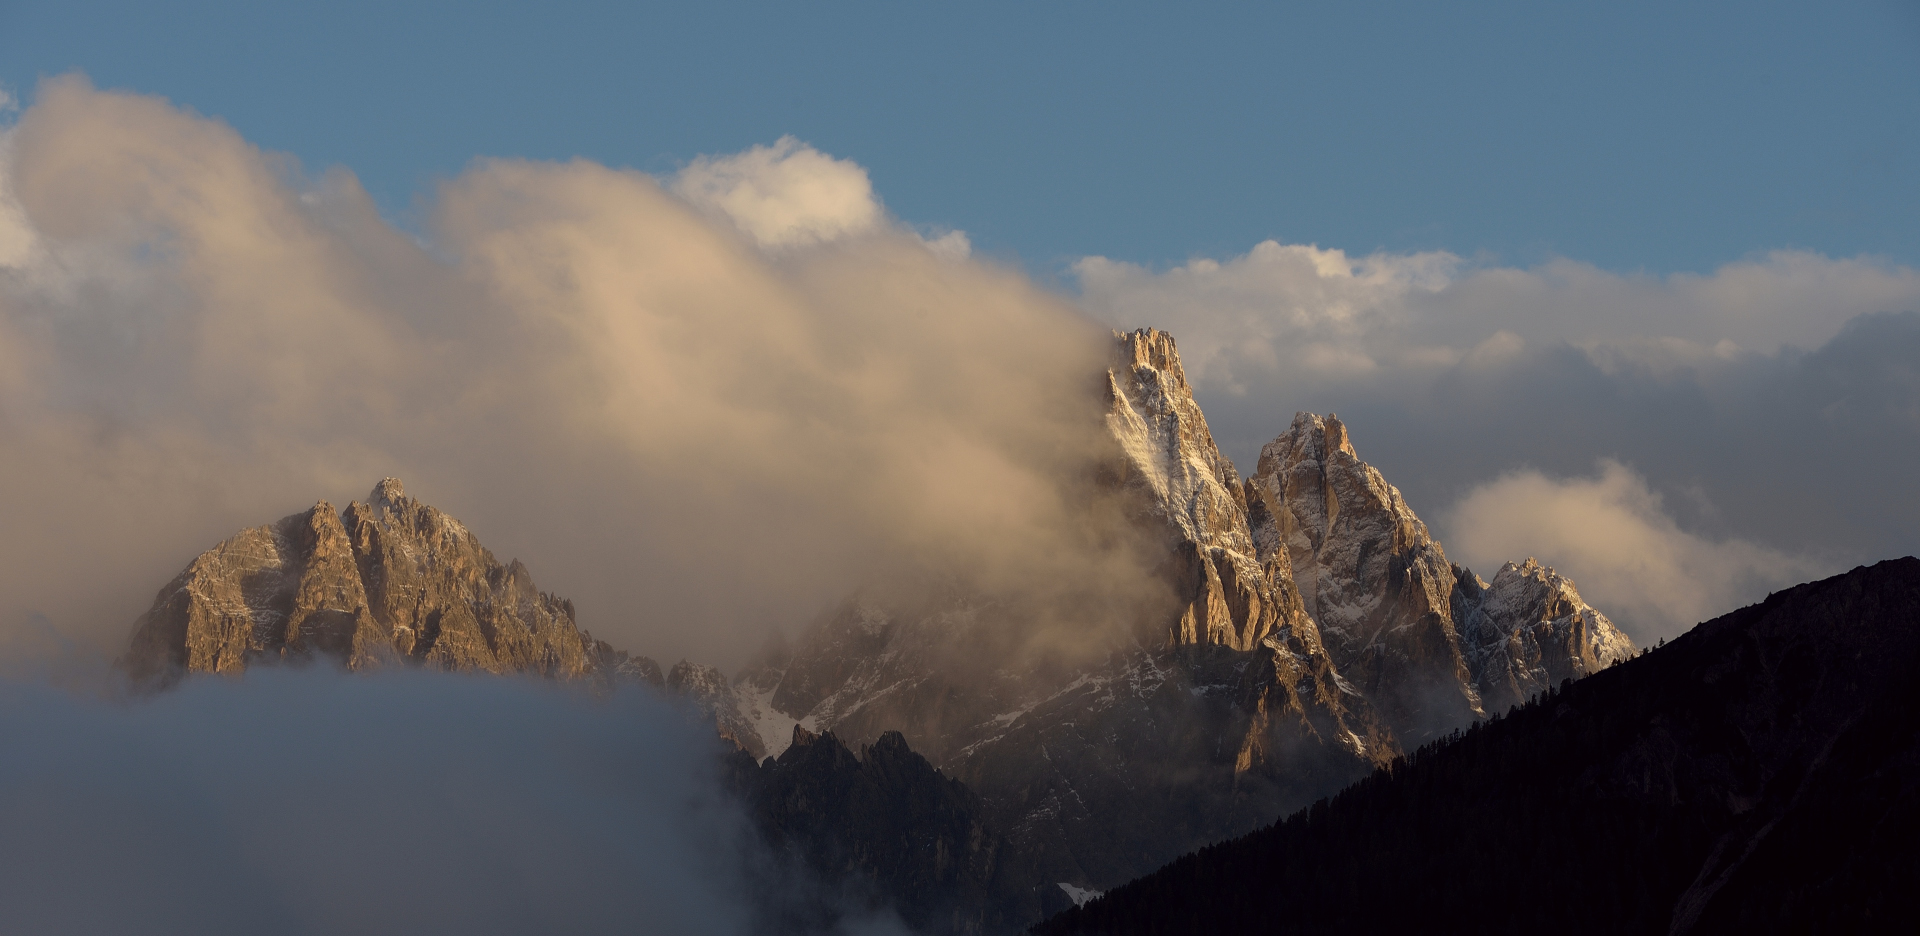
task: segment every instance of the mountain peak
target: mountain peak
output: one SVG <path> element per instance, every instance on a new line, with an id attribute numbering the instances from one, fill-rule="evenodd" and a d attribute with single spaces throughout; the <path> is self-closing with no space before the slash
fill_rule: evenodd
<path id="1" fill-rule="evenodd" d="M 376 509 L 394 509 L 408 499 L 400 479 L 392 477 L 385 477 L 369 492 L 368 505 Z"/>
<path id="2" fill-rule="evenodd" d="M 1351 443 L 1346 427 L 1336 414 L 1330 412 L 1324 418 L 1312 412 L 1301 411 L 1296 413 L 1288 431 L 1269 445 L 1278 445 L 1284 442 L 1290 447 L 1301 451 L 1304 457 L 1321 459 L 1335 452 L 1340 452 L 1357 459 L 1357 454 Z"/>
<path id="3" fill-rule="evenodd" d="M 1172 336 L 1168 333 L 1152 328 L 1142 328 L 1128 333 L 1114 332 L 1125 363 L 1132 368 L 1145 367 L 1165 372 L 1170 376 L 1173 384 L 1183 389 L 1189 386 Z"/>
<path id="4" fill-rule="evenodd" d="M 630 660 L 577 628 L 570 601 L 538 591 L 524 565 L 504 566 L 453 518 L 407 497 L 399 479 L 385 478 L 371 491 L 368 504 L 353 503 L 342 513 L 324 501 L 272 524 L 243 530 L 199 556 L 157 596 L 154 604 L 138 622 L 122 668 L 139 683 L 162 686 L 189 672 L 241 672 L 254 663 L 304 657 L 331 659 L 355 670 L 408 661 L 446 669 L 533 673 L 566 678 L 616 678 L 657 666 L 621 667 Z"/>

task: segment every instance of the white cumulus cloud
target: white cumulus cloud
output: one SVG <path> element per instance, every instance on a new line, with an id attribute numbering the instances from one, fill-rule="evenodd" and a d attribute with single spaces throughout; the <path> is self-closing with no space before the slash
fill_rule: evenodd
<path id="1" fill-rule="evenodd" d="M 865 169 L 850 160 L 836 159 L 790 136 L 783 136 L 771 146 L 759 145 L 737 154 L 698 157 L 672 177 L 671 190 L 694 205 L 726 217 L 762 247 L 787 247 L 826 242 L 871 231 L 884 224 L 885 215 Z"/>
<path id="2" fill-rule="evenodd" d="M 1472 490 L 1445 514 L 1446 547 L 1453 560 L 1477 569 L 1491 569 L 1519 556 L 1532 555 L 1574 579 L 1588 601 L 1603 609 L 1642 643 L 1677 635 L 1699 622 L 1762 598 L 1768 592 L 1831 571 L 1818 562 L 1736 538 L 1710 539 L 1681 530 L 1642 476 L 1615 460 L 1602 460 L 1594 477 L 1553 478 L 1533 469 L 1512 472 Z"/>
<path id="3" fill-rule="evenodd" d="M 1116 328 L 1161 327 L 1178 336 L 1190 374 L 1212 388 L 1229 393 L 1257 392 L 1278 383 L 1367 372 L 1374 363 L 1426 371 L 1457 363 L 1469 349 L 1502 332 L 1536 345 L 1567 342 L 1610 360 L 1654 363 L 1728 358 L 1741 352 L 1777 353 L 1784 346 L 1812 348 L 1832 338 L 1844 323 L 1861 314 L 1920 307 L 1920 271 L 1868 258 L 1836 259 L 1802 251 L 1774 251 L 1703 274 L 1678 273 L 1663 277 L 1612 272 L 1562 258 L 1529 269 L 1475 264 L 1447 252 L 1351 256 L 1340 250 L 1267 241 L 1230 260 L 1197 259 L 1164 272 L 1096 256 L 1075 263 L 1083 305 Z"/>

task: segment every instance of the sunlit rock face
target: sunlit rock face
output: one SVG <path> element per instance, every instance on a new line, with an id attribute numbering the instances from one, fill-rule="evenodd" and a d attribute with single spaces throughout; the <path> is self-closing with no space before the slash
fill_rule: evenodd
<path id="1" fill-rule="evenodd" d="M 1632 655 L 1632 644 L 1601 614 L 1583 602 L 1571 582 L 1529 559 L 1524 565 L 1506 564 L 1490 587 L 1468 570 L 1453 565 L 1396 489 L 1358 456 L 1339 418 L 1300 412 L 1286 432 L 1263 448 L 1256 472 L 1247 483 L 1248 500 L 1257 505 L 1253 536 L 1263 556 L 1287 554 L 1306 613 L 1316 622 L 1339 672 L 1367 697 L 1401 743 L 1410 747 L 1486 714 L 1490 705 L 1502 709 L 1568 677 L 1585 675 Z"/>
<path id="2" fill-rule="evenodd" d="M 1249 490 L 1263 505 L 1271 526 L 1261 529 L 1261 540 L 1288 554 L 1301 597 L 1342 674 L 1370 699 L 1403 743 L 1416 742 L 1484 714 L 1461 650 L 1451 612 L 1452 566 L 1393 486 L 1357 456 L 1338 418 L 1298 414 L 1288 431 L 1264 447 Z"/>
<path id="3" fill-rule="evenodd" d="M 857 595 L 738 677 L 738 695 L 771 753 L 778 753 L 796 723 L 862 743 L 898 729 L 929 759 L 979 790 L 999 828 L 1048 875 L 1077 887 L 1113 885 L 1167 857 L 1178 842 L 1198 843 L 1237 834 L 1330 793 L 1393 755 L 1563 678 L 1601 668 L 1631 651 L 1628 642 L 1563 579 L 1531 566 L 1510 566 L 1489 587 L 1452 565 L 1396 489 L 1357 456 L 1339 419 L 1302 413 L 1264 452 L 1254 477 L 1243 480 L 1215 444 L 1169 335 L 1149 329 L 1117 336 L 1104 382 L 1112 453 L 1100 481 L 1151 547 L 1166 600 L 1100 659 L 1059 670 L 994 656 L 992 634 L 1027 611 L 1014 603 L 968 595 L 926 596 L 910 605 Z"/>
<path id="4" fill-rule="evenodd" d="M 1465 657 L 1484 706 L 1490 711 L 1503 711 L 1567 679 L 1582 677 L 1634 656 L 1634 644 L 1601 613 L 1583 601 L 1572 581 L 1529 558 L 1522 563 L 1505 563 L 1490 585 L 1468 570 L 1454 565 L 1453 615 L 1459 629 Z"/>
<path id="5" fill-rule="evenodd" d="M 1099 469 L 1103 487 L 1154 555 L 1151 571 L 1166 599 L 1126 626 L 1085 621 L 1116 636 L 1111 646 L 1091 659 L 1063 668 L 995 654 L 994 635 L 1014 631 L 1033 610 L 1003 596 L 931 595 L 908 605 L 865 592 L 823 616 L 786 649 L 743 671 L 736 686 L 761 722 L 772 753 L 795 722 L 861 743 L 897 729 L 934 763 L 978 789 L 1000 829 L 1055 882 L 1104 887 L 1150 868 L 1182 843 L 1198 843 L 1243 831 L 1338 788 L 1398 752 L 1364 699 L 1342 680 L 1293 584 L 1286 552 L 1262 556 L 1254 541 L 1244 487 L 1232 463 L 1220 453 L 1194 400 L 1172 338 L 1156 330 L 1117 335 L 1105 382 L 1111 457 Z"/>
<path id="6" fill-rule="evenodd" d="M 1309 628 L 1284 555 L 1278 555 L 1270 567 L 1259 560 L 1249 527 L 1248 507 L 1235 466 L 1218 450 L 1186 378 L 1171 336 L 1148 328 L 1118 336 L 1118 355 L 1108 374 L 1108 428 L 1124 453 L 1119 483 L 1136 497 L 1144 512 L 1161 526 L 1169 544 L 1168 577 L 1180 606 L 1180 616 L 1169 625 L 1168 645 L 1217 644 L 1247 651 L 1278 628 Z"/>
<path id="7" fill-rule="evenodd" d="M 366 499 L 337 512 L 325 502 L 269 525 L 247 529 L 200 555 L 160 592 L 152 608 L 140 619 L 121 667 L 141 685 L 163 684 L 189 672 L 236 673 L 261 662 L 326 659 L 357 669 L 411 662 L 443 669 L 527 673 L 563 678 L 632 679 L 659 683 L 658 665 L 614 650 L 576 627 L 572 602 L 538 591 L 528 570 L 517 561 L 503 565 L 455 518 L 406 496 L 399 480 L 388 478 L 379 483 Z"/>

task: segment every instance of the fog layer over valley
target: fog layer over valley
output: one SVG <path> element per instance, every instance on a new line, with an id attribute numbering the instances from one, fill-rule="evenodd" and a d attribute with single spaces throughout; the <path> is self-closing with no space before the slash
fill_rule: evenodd
<path id="1" fill-rule="evenodd" d="M 600 700 L 537 681 L 416 671 L 347 677 L 324 667 L 251 672 L 244 680 L 191 680 L 170 692 L 132 705 L 19 684 L 0 686 L 0 891 L 9 928 L 40 933 L 111 934 L 663 932 L 724 935 L 752 931 L 749 874 L 767 861 L 715 779 L 719 743 L 712 733 L 649 692 L 625 692 Z"/>

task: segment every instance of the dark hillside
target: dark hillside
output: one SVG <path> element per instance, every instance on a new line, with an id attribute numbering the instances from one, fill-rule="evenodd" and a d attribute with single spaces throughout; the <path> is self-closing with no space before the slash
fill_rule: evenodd
<path id="1" fill-rule="evenodd" d="M 1699 626 L 1666 646 L 1551 692 L 1516 711 L 1427 747 L 1320 804 L 1245 837 L 1203 849 L 1034 928 L 1041 934 L 1210 934 L 1244 932 L 1565 932 L 1920 932 L 1920 708 L 1920 561 L 1909 556 L 1794 588 Z"/>
<path id="2" fill-rule="evenodd" d="M 1009 881 L 1028 881 L 1032 869 L 1008 866 L 1012 857 L 1004 839 L 986 826 L 981 802 L 964 784 L 943 775 L 909 747 L 899 732 L 889 732 L 857 755 L 828 731 L 817 735 L 795 727 L 793 743 L 779 756 L 757 764 L 742 750 L 724 763 L 729 787 L 739 796 L 755 828 L 785 864 L 765 870 L 751 897 L 762 916 L 761 929 L 772 934 L 838 933 L 870 912 L 893 912 L 916 933 L 962 936 L 1016 931 L 1020 923 L 1040 916 L 1037 896 Z"/>

